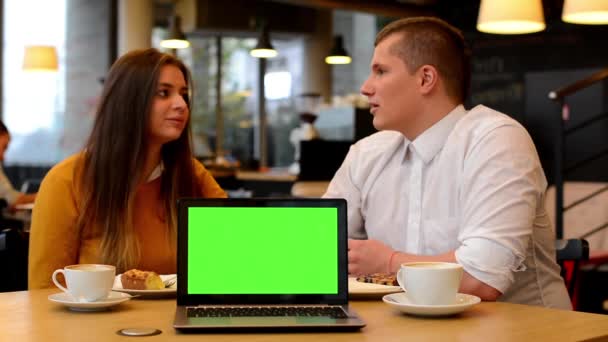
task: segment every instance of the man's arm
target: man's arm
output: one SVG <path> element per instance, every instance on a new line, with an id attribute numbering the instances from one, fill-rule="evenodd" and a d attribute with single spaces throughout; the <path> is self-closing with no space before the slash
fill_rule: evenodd
<path id="1" fill-rule="evenodd" d="M 398 271 L 402 263 L 411 262 L 457 262 L 454 251 L 432 256 L 414 255 L 395 251 L 381 242 L 376 240 L 349 240 L 349 274 L 369 274 L 379 272 L 390 272 L 394 273 Z M 477 296 L 486 301 L 495 301 L 502 293 L 491 286 L 477 279 L 465 271 L 463 275 L 459 292 Z M 373 258 L 367 257 L 371 255 L 375 256 Z"/>
<path id="2" fill-rule="evenodd" d="M 495 301 L 502 293 L 491 286 L 477 279 L 465 271 L 461 282 L 459 292 L 474 295 L 485 301 Z M 397 272 L 402 263 L 411 262 L 450 262 L 457 263 L 454 251 L 451 251 L 443 254 L 431 256 L 423 256 L 397 252 L 390 261 L 393 272 Z"/>

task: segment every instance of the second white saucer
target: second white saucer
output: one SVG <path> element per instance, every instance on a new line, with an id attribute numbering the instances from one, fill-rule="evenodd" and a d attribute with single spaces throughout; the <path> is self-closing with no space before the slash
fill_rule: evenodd
<path id="1" fill-rule="evenodd" d="M 455 303 L 448 305 L 421 305 L 413 304 L 409 299 L 406 292 L 402 293 L 395 293 L 386 295 L 383 297 L 383 301 L 404 313 L 421 316 L 444 316 L 457 314 L 481 302 L 480 298 L 476 296 L 461 293 L 457 294 Z"/>
<path id="2" fill-rule="evenodd" d="M 112 291 L 109 296 L 105 299 L 93 302 L 82 302 L 76 301 L 68 294 L 64 292 L 57 293 L 47 296 L 50 301 L 65 305 L 70 309 L 76 311 L 101 311 L 129 300 L 133 297 L 129 294 Z"/>

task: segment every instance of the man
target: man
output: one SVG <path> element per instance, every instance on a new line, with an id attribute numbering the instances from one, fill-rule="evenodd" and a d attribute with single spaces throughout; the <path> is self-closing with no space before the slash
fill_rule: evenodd
<path id="1" fill-rule="evenodd" d="M 523 127 L 507 116 L 483 106 L 478 106 L 467 112 L 463 106 L 470 79 L 470 57 L 462 34 L 444 21 L 434 18 L 423 17 L 398 20 L 388 25 L 377 35 L 370 75 L 360 89 L 368 97 L 374 126 L 381 131 L 354 144 L 330 184 L 324 197 L 344 197 L 348 203 L 349 247 L 349 274 L 365 274 L 379 272 L 396 272 L 403 262 L 442 261 L 461 263 L 465 271 L 459 292 L 477 295 L 484 300 L 497 300 L 569 309 L 571 305 L 555 259 L 554 232 L 543 205 L 546 180 L 533 143 Z"/>

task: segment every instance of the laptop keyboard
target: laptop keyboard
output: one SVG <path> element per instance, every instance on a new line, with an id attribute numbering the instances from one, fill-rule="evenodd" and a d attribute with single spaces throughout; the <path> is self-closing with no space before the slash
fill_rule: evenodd
<path id="1" fill-rule="evenodd" d="M 315 317 L 346 318 L 348 317 L 342 308 L 338 307 L 303 307 L 273 306 L 253 307 L 249 306 L 245 307 L 191 307 L 187 308 L 187 317 L 269 317 L 292 316 L 298 317 L 302 316 Z"/>

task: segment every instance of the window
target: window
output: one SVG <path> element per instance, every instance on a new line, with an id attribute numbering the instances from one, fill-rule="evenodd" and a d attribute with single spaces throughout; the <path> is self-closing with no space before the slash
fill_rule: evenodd
<path id="1" fill-rule="evenodd" d="M 11 133 L 12 140 L 6 156 L 7 163 L 41 164 L 53 164 L 63 157 L 58 150 L 63 113 L 65 109 L 65 97 L 61 96 L 65 91 L 65 62 L 63 57 L 65 53 L 65 25 L 66 1 L 21 0 L 23 1 L 4 1 L 4 8 L 3 85 L 3 120 Z M 58 73 L 29 73 L 21 70 L 25 45 L 52 45 L 57 47 L 60 67 Z"/>
<path id="2" fill-rule="evenodd" d="M 217 55 L 217 38 L 213 36 L 188 37 L 192 48 L 177 51 L 179 57 L 184 60 L 192 72 L 194 84 L 194 100 L 192 108 L 192 125 L 195 155 L 200 158 L 213 157 L 217 151 L 217 127 L 223 127 L 223 139 L 222 150 L 228 158 L 239 160 L 243 167 L 255 167 L 259 157 L 258 81 L 258 59 L 250 56 L 249 51 L 256 43 L 256 38 L 221 37 L 221 64 L 222 68 L 221 87 L 221 96 L 223 125 L 218 126 L 216 109 Z M 264 78 L 268 131 L 267 146 L 268 164 L 272 167 L 286 167 L 293 162 L 293 147 L 289 142 L 289 133 L 298 123 L 298 117 L 294 107 L 294 97 L 302 91 L 299 86 L 302 72 L 302 43 L 300 39 L 272 41 L 279 52 L 279 57 L 267 60 L 267 71 Z M 153 34 L 153 45 L 157 47 L 163 30 L 156 28 Z"/>
<path id="3" fill-rule="evenodd" d="M 92 126 L 97 103 L 101 90 L 101 81 L 107 73 L 110 56 L 106 48 L 110 39 L 110 28 L 108 24 L 111 11 L 111 1 L 21 0 L 4 1 L 3 34 L 3 69 L 2 118 L 12 134 L 11 145 L 7 151 L 5 165 L 16 165 L 49 166 L 82 149 Z M 59 67 L 55 74 L 29 74 L 22 71 L 24 45 L 52 45 L 57 48 Z"/>

